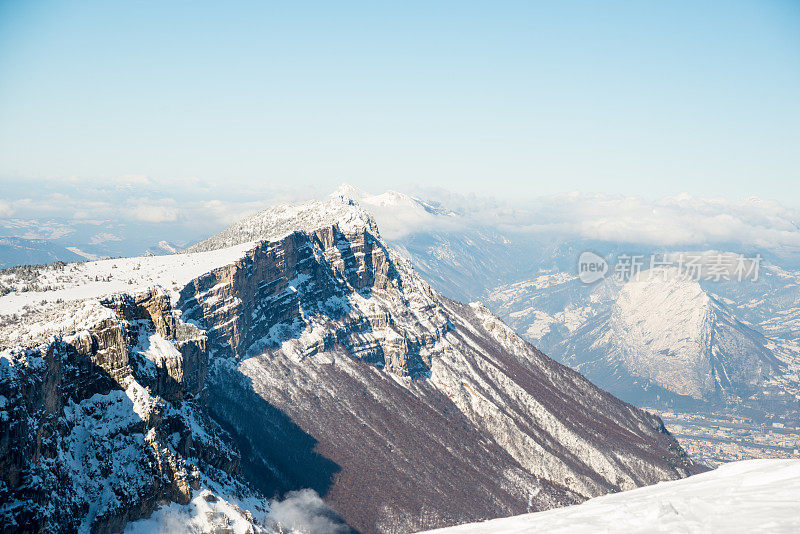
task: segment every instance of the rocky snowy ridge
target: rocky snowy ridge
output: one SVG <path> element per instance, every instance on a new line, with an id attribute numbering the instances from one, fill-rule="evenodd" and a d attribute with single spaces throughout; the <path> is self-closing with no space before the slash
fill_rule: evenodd
<path id="1" fill-rule="evenodd" d="M 351 199 L 339 198 L 264 211 L 179 255 L 122 259 L 1 272 L 0 281 L 12 291 L 0 298 L 0 453 L 0 522 L 34 530 L 117 531 L 170 502 L 186 507 L 181 516 L 204 513 L 204 521 L 191 521 L 200 530 L 225 525 L 254 529 L 273 528 L 264 497 L 304 488 L 316 489 L 350 525 L 365 533 L 407 531 L 565 505 L 598 495 L 688 475 L 702 469 L 689 460 L 658 419 L 616 399 L 537 351 L 480 305 L 463 305 L 440 296 L 415 274 L 409 263 L 386 248 L 371 217 Z"/>
<path id="2" fill-rule="evenodd" d="M 575 274 L 576 260 L 583 251 L 601 251 L 611 260 L 619 254 L 640 254 L 647 259 L 655 251 L 681 256 L 681 250 L 654 244 L 633 244 L 548 237 L 506 224 L 509 214 L 496 205 L 495 218 L 470 218 L 470 203 L 445 196 L 443 205 L 393 191 L 372 195 L 345 184 L 336 192 L 338 196 L 355 200 L 374 215 L 390 245 L 412 259 L 416 270 L 438 290 L 464 300 L 479 299 L 529 341 L 553 357 L 576 368 L 594 382 L 629 401 L 654 406 L 663 404 L 726 412 L 773 415 L 776 410 L 796 420 L 800 386 L 800 329 L 800 274 L 769 262 L 782 259 L 765 249 L 760 254 L 766 258 L 757 281 L 688 282 L 668 272 L 646 278 L 627 287 L 612 280 L 590 285 L 582 284 Z M 710 250 L 703 252 L 710 264 L 724 252 Z"/>
<path id="3" fill-rule="evenodd" d="M 795 284 L 771 280 L 781 273 L 776 267 L 767 266 L 762 281 L 706 287 L 671 268 L 643 272 L 640 277 L 623 284 L 608 280 L 589 287 L 568 273 L 556 273 L 501 287 L 491 293 L 489 304 L 529 339 L 603 387 L 633 402 L 654 403 L 657 396 L 695 405 L 739 405 L 745 398 L 750 408 L 767 412 L 781 406 L 788 410 L 796 410 L 800 387 L 797 377 L 800 369 L 799 346 L 791 322 L 791 312 L 768 311 L 770 307 L 782 302 L 769 296 L 769 285 L 776 285 L 789 294 Z M 750 291 L 735 300 L 722 296 L 730 291 Z"/>

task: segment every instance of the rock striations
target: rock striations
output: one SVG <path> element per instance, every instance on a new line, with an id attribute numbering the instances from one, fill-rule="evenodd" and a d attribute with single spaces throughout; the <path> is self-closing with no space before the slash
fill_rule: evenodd
<path id="1" fill-rule="evenodd" d="M 281 528 L 268 516 L 266 499 L 306 487 L 316 490 L 350 527 L 361 532 L 406 532 L 552 508 L 603 494 L 683 477 L 704 469 L 691 461 L 657 418 L 619 400 L 526 343 L 480 304 L 458 304 L 431 290 L 406 261 L 385 247 L 373 219 L 352 200 L 338 196 L 325 201 L 268 209 L 177 255 L 121 259 L 0 273 L 0 282 L 11 289 L 0 301 L 0 525 L 36 532 L 116 532 L 136 528 L 139 519 L 178 505 L 196 530 Z"/>

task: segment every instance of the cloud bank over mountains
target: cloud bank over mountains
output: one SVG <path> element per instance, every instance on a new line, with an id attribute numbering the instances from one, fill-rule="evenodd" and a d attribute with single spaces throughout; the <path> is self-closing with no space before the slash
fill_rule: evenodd
<path id="1" fill-rule="evenodd" d="M 466 232 L 485 227 L 505 235 L 545 240 L 579 239 L 669 247 L 726 247 L 755 248 L 790 254 L 800 253 L 800 211 L 771 200 L 747 199 L 699 198 L 684 194 L 652 200 L 641 197 L 578 192 L 545 196 L 526 201 L 511 202 L 438 189 L 409 188 L 410 195 L 391 191 L 375 195 L 345 184 L 333 194 L 352 198 L 375 213 L 383 236 L 394 241 L 421 232 Z M 136 229 L 147 228 L 162 238 L 174 243 L 191 242 L 216 232 L 242 217 L 276 204 L 325 197 L 327 192 L 297 187 L 292 184 L 211 183 L 191 178 L 162 180 L 140 175 L 127 175 L 121 177 L 89 180 L 70 178 L 31 180 L 5 180 L 0 199 L 0 237 L 69 240 L 79 226 L 89 228 L 87 242 L 113 244 L 125 255 L 143 252 L 124 245 Z M 118 241 L 108 239 L 109 234 L 119 237 Z"/>
<path id="2" fill-rule="evenodd" d="M 193 178 L 161 180 L 139 174 L 101 179 L 49 178 L 17 180 L 2 178 L 3 186 L 0 190 L 0 237 L 13 237 L 32 240 L 59 240 L 61 245 L 83 247 L 105 243 L 105 249 L 96 251 L 102 255 L 137 255 L 162 240 L 187 244 L 217 232 L 236 220 L 276 203 L 304 200 L 312 196 L 311 191 L 271 184 L 208 183 Z M 109 234 L 120 239 L 108 239 Z"/>
<path id="3" fill-rule="evenodd" d="M 39 218 L 47 217 L 83 220 L 114 218 L 150 223 L 171 223 L 189 220 L 193 225 L 198 222 L 195 216 L 213 214 L 216 219 L 230 219 L 245 210 L 255 211 L 275 202 L 294 201 L 310 197 L 311 193 L 294 187 L 285 187 L 273 184 L 239 184 L 233 183 L 215 184 L 191 178 L 161 180 L 141 175 L 124 176 L 98 179 L 64 178 L 20 179 L 16 180 L 3 178 L 4 187 L 0 195 L 0 217 Z"/>
<path id="4" fill-rule="evenodd" d="M 573 239 L 582 239 L 672 247 L 681 246 L 712 246 L 720 244 L 732 244 L 748 247 L 800 251 L 800 212 L 776 202 L 757 199 L 733 200 L 718 198 L 699 198 L 684 194 L 654 200 L 618 195 L 575 193 L 545 196 L 526 203 L 509 204 L 439 191 L 422 191 L 417 194 L 429 203 L 445 206 L 457 213 L 465 228 L 470 224 L 494 227 L 510 234 L 526 234 Z M 420 224 L 430 224 L 421 215 Z"/>

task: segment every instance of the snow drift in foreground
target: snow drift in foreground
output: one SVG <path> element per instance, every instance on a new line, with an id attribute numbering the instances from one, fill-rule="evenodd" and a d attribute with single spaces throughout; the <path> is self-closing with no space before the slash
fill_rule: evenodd
<path id="1" fill-rule="evenodd" d="M 439 534 L 511 534 L 528 532 L 569 533 L 624 532 L 628 533 L 679 532 L 770 532 L 800 532 L 800 460 L 751 460 L 726 464 L 715 470 L 683 479 L 591 499 L 582 504 L 553 510 L 430 531 Z"/>

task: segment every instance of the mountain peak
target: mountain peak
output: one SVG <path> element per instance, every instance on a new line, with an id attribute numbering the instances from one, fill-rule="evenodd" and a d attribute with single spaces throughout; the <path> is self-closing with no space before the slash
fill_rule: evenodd
<path id="1" fill-rule="evenodd" d="M 357 201 L 369 196 L 370 194 L 361 189 L 354 186 L 344 181 L 334 192 L 329 195 L 329 198 L 333 198 L 355 200 Z"/>
<path id="2" fill-rule="evenodd" d="M 620 290 L 608 313 L 598 315 L 568 343 L 570 358 L 601 385 L 613 389 L 617 383 L 617 370 L 609 380 L 601 369 L 623 369 L 632 376 L 680 395 L 700 401 L 709 401 L 721 396 L 747 396 L 760 379 L 771 372 L 775 359 L 771 351 L 759 334 L 735 319 L 723 302 L 707 293 L 699 282 L 673 268 L 655 268 L 626 283 Z M 649 399 L 648 393 L 642 392 L 643 399 Z"/>
<path id="3" fill-rule="evenodd" d="M 198 252 L 221 249 L 249 242 L 277 240 L 297 231 L 311 232 L 324 227 L 337 226 L 344 232 L 353 232 L 365 229 L 378 236 L 378 228 L 371 214 L 362 208 L 355 199 L 343 196 L 332 196 L 323 201 L 314 200 L 299 204 L 283 204 L 271 207 L 238 221 L 222 232 L 187 248 L 185 252 Z"/>

